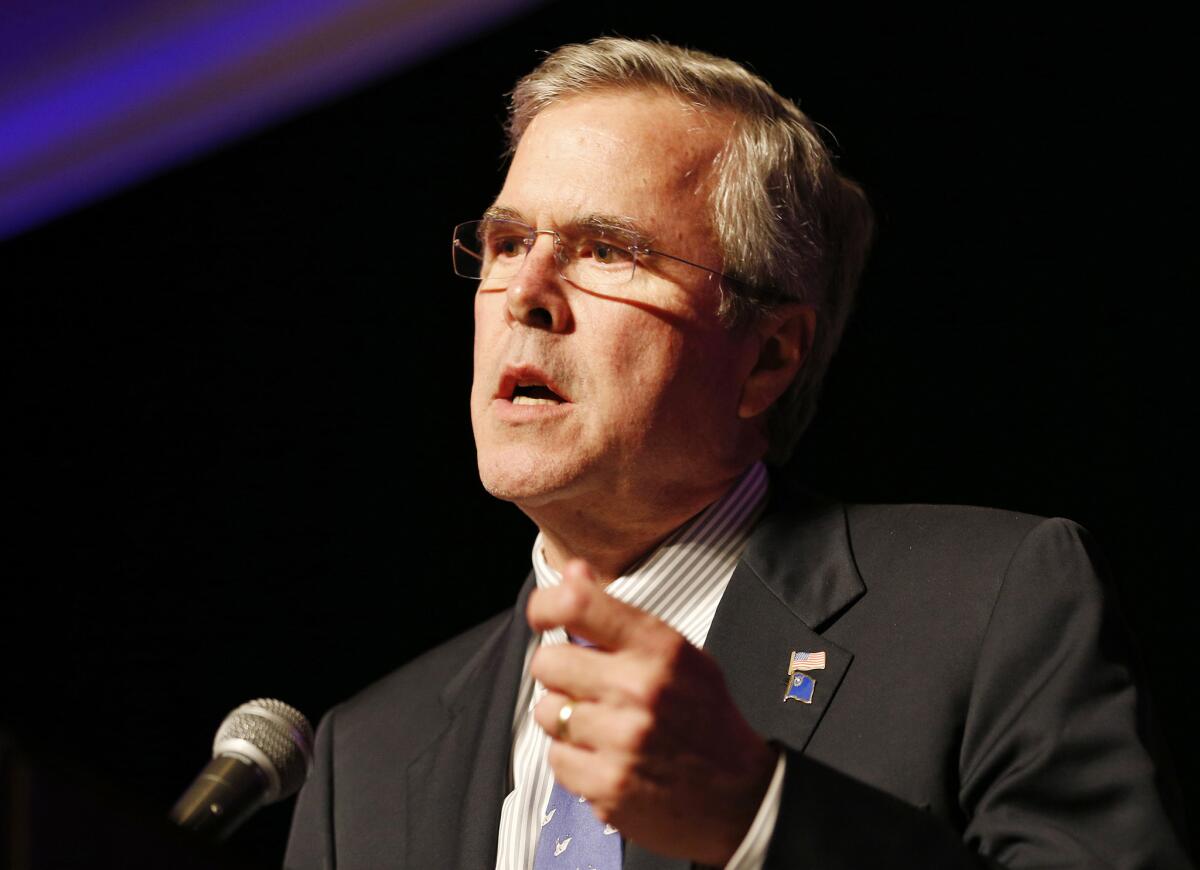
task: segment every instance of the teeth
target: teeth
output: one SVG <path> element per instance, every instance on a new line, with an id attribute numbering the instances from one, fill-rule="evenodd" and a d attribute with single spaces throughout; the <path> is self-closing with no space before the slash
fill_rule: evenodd
<path id="1" fill-rule="evenodd" d="M 556 405 L 561 403 L 552 399 L 519 395 L 513 397 L 512 402 L 515 405 Z"/>

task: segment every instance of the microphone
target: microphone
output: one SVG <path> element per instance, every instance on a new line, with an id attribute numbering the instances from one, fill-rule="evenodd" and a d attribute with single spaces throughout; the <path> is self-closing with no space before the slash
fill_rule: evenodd
<path id="1" fill-rule="evenodd" d="M 223 840 L 258 808 L 291 796 L 302 787 L 311 767 L 314 738 L 312 727 L 305 717 L 293 707 L 274 699 L 256 699 L 241 705 L 228 714 L 216 732 L 213 745 L 213 757 L 172 808 L 168 817 L 179 825 L 216 841 Z"/>

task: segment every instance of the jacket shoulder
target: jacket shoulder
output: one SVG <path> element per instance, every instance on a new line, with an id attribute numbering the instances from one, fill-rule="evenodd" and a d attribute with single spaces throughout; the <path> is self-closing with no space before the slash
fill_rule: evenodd
<path id="1" fill-rule="evenodd" d="M 988 599 L 997 591 L 1015 555 L 1030 538 L 1040 535 L 1039 529 L 1063 527 L 1083 536 L 1083 530 L 1068 520 L 1046 518 L 1031 514 L 990 508 L 955 505 L 903 504 L 851 504 L 845 506 L 847 535 L 856 565 L 868 588 L 885 585 L 893 578 L 921 576 L 931 582 L 946 581 L 963 591 L 964 584 L 981 583 L 986 587 L 974 590 Z"/>
<path id="2" fill-rule="evenodd" d="M 976 506 L 916 504 L 849 504 L 845 506 L 848 532 L 857 546 L 856 553 L 865 548 L 893 557 L 910 552 L 914 558 L 924 555 L 942 554 L 943 558 L 1006 559 L 1033 529 L 1046 519 L 1032 514 Z"/>
<path id="3" fill-rule="evenodd" d="M 867 589 L 874 593 L 878 604 L 894 598 L 895 607 L 911 601 L 923 605 L 928 615 L 955 610 L 979 631 L 986 629 L 993 610 L 1002 595 L 1022 597 L 1030 607 L 1048 608 L 1101 600 L 1108 572 L 1105 560 L 1086 530 L 1071 520 L 982 507 L 913 504 L 855 504 L 846 506 L 847 535 L 855 564 Z"/>

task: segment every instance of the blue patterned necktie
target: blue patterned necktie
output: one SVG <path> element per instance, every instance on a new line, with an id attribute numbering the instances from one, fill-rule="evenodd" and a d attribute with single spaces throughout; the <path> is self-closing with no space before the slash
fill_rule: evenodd
<path id="1" fill-rule="evenodd" d="M 593 813 L 590 804 L 568 791 L 556 780 L 541 821 L 541 827 L 535 853 L 534 870 L 620 870 L 622 864 L 623 846 L 620 834 L 614 827 L 600 822 Z M 592 646 L 582 639 L 571 638 L 571 642 L 583 646 Z"/>

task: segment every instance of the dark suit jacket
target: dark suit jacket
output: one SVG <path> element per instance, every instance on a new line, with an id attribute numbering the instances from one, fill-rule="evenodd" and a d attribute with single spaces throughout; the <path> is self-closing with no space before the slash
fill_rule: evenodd
<path id="1" fill-rule="evenodd" d="M 767 866 L 804 868 L 1057 867 L 1188 867 L 1163 810 L 1150 761 L 1136 731 L 1136 697 L 1118 632 L 1110 622 L 1086 533 L 1072 523 L 975 508 L 902 505 L 847 506 L 809 497 L 777 497 L 755 531 L 715 615 L 706 648 L 722 666 L 734 699 L 751 725 L 788 752 L 787 776 Z M 318 730 L 316 764 L 296 808 L 286 861 L 288 868 L 492 868 L 495 862 L 500 809 L 506 793 L 514 705 L 529 634 L 523 615 L 528 581 L 516 607 L 412 662 L 325 716 Z M 811 706 L 783 700 L 791 650 L 827 652 Z M 625 868 L 686 868 L 629 843 Z"/>

